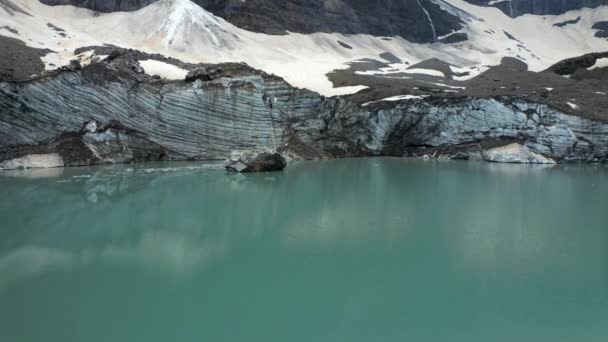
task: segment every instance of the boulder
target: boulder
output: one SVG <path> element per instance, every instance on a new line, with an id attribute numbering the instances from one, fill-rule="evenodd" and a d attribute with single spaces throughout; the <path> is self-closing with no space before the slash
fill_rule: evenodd
<path id="1" fill-rule="evenodd" d="M 501 163 L 511 163 L 534 164 L 556 164 L 555 161 L 542 155 L 533 152 L 527 147 L 517 143 L 516 143 L 483 151 L 482 155 L 485 161 Z"/>
<path id="2" fill-rule="evenodd" d="M 230 157 L 226 162 L 225 166 L 227 171 L 240 172 L 246 173 L 251 172 L 282 171 L 286 167 L 287 163 L 286 159 L 278 152 L 269 150 L 249 150 L 247 151 L 233 151 Z"/>
<path id="3" fill-rule="evenodd" d="M 212 80 L 210 73 L 206 68 L 202 67 L 197 67 L 197 68 L 193 70 L 188 73 L 185 79 L 185 81 L 190 83 L 195 81 L 198 80 L 204 81 L 208 81 Z"/>

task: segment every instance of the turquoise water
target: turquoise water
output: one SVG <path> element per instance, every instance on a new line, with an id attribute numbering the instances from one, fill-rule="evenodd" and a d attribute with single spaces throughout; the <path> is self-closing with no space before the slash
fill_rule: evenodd
<path id="1" fill-rule="evenodd" d="M 215 164 L 163 164 L 9 172 L 0 173 L 0 342 L 273 341 L 367 341 L 453 341 L 608 342 L 608 168 L 601 166 L 569 166 L 543 167 L 456 162 L 428 162 L 393 159 L 364 159 L 294 163 L 283 173 L 230 175 Z"/>

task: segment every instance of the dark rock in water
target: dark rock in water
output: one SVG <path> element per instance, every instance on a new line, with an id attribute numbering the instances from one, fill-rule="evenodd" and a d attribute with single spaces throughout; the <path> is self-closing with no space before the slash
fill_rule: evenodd
<path id="1" fill-rule="evenodd" d="M 241 172 L 245 173 L 252 172 L 282 171 L 287 165 L 287 161 L 281 154 L 274 151 L 266 150 L 257 151 L 253 150 L 249 150 L 247 151 L 236 151 L 232 152 L 230 157 L 226 162 L 225 166 L 228 171 Z"/>

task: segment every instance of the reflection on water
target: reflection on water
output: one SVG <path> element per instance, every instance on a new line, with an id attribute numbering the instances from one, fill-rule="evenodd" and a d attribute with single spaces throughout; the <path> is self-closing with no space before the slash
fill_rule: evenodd
<path id="1" fill-rule="evenodd" d="M 388 341 L 412 339 L 418 341 L 601 341 L 608 333 L 608 243 L 608 169 L 603 166 L 556 166 L 552 167 L 450 162 L 426 162 L 396 159 L 361 159 L 294 163 L 284 173 L 226 174 L 218 164 L 174 163 L 0 173 L 0 218 L 0 322 L 10 322 L 6 330 L 0 325 L 0 340 L 18 341 L 249 340 L 252 335 L 263 341 Z M 76 330 L 72 320 L 83 323 Z M 59 306 L 63 315 L 54 314 Z"/>
<path id="2" fill-rule="evenodd" d="M 60 177 L 65 169 L 63 168 L 48 168 L 46 169 L 32 169 L 10 170 L 6 170 L 0 171 L 0 177 L 11 177 L 29 179 L 54 178 Z"/>

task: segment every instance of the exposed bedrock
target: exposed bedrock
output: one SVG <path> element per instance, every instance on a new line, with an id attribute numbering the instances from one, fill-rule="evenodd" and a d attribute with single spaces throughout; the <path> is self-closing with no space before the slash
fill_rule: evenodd
<path id="1" fill-rule="evenodd" d="M 434 42 L 440 37 L 462 28 L 463 22 L 457 17 L 444 10 L 432 0 L 305 0 L 192 0 L 197 4 L 212 13 L 243 29 L 266 34 L 280 35 L 294 32 L 306 34 L 318 32 L 352 34 L 369 34 L 377 36 L 400 36 L 413 42 Z M 39 0 L 46 5 L 72 5 L 102 12 L 131 11 L 142 8 L 160 0 Z M 450 42 L 466 40 L 466 36 L 460 34 L 451 38 Z"/>
<path id="2" fill-rule="evenodd" d="M 485 0 L 465 0 L 471 3 L 479 5 L 493 6 L 498 8 L 511 17 L 517 17 L 525 14 L 548 15 L 558 15 L 573 10 L 584 8 L 595 8 L 599 6 L 608 4 L 608 0 L 507 0 L 503 1 Z"/>
<path id="3" fill-rule="evenodd" d="M 95 11 L 102 12 L 132 11 L 140 9 L 159 0 L 40 0 L 40 2 L 49 5 L 73 5 L 79 7 L 87 8 Z"/>
<path id="4" fill-rule="evenodd" d="M 553 65 L 546 70 L 560 75 L 571 75 L 580 70 L 581 69 L 587 70 L 588 68 L 592 67 L 596 64 L 597 60 L 601 59 L 608 58 L 608 52 L 600 52 L 596 53 L 591 53 L 563 60 Z"/>
<path id="5" fill-rule="evenodd" d="M 557 161 L 606 161 L 608 154 L 608 124 L 565 113 L 544 105 L 509 97 L 501 97 L 484 99 L 467 97 L 446 99 L 430 97 L 424 99 L 398 102 L 379 102 L 363 107 L 343 98 L 325 98 L 313 92 L 294 88 L 281 79 L 263 74 L 241 75 L 194 82 L 139 79 L 127 72 L 114 70 L 102 62 L 79 70 L 68 70 L 26 82 L 0 82 L 0 160 L 3 168 L 26 167 L 28 162 L 68 165 L 82 165 L 164 160 L 222 160 L 229 157 L 231 151 L 266 148 L 277 149 L 287 156 L 306 159 L 380 155 L 401 156 L 444 156 L 452 158 L 481 158 L 483 150 L 518 143 L 535 153 Z"/>

